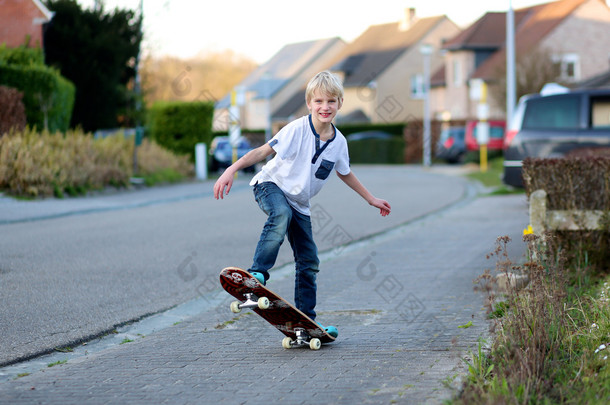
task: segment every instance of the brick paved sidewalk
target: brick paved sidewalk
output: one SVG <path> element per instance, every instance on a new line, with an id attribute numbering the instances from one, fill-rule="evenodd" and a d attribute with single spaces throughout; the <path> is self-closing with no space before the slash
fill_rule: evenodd
<path id="1" fill-rule="evenodd" d="M 478 198 L 381 235 L 368 242 L 326 253 L 318 280 L 318 319 L 324 324 L 335 324 L 339 330 L 339 340 L 316 351 L 301 349 L 284 350 L 281 346 L 282 335 L 254 314 L 232 314 L 227 307 L 232 298 L 220 290 L 211 291 L 203 298 L 219 304 L 208 311 L 162 331 L 10 381 L 0 383 L 0 403 L 34 403 L 57 404 L 194 403 L 258 404 L 267 403 L 439 403 L 455 394 L 455 388 L 467 370 L 463 359 L 487 331 L 482 297 L 473 291 L 473 279 L 495 264 L 484 257 L 493 250 L 496 237 L 504 235 L 512 236 L 511 254 L 517 261 L 523 253 L 520 235 L 528 220 L 525 198 L 520 196 Z M 270 287 L 286 298 L 292 299 L 293 277 L 289 270 L 273 272 Z M 473 327 L 458 328 L 471 320 Z"/>

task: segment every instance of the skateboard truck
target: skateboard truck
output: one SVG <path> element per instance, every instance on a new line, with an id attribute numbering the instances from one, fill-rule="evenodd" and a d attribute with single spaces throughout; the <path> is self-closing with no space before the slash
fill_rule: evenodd
<path id="1" fill-rule="evenodd" d="M 239 301 L 234 301 L 230 304 L 230 308 L 233 313 L 239 313 L 243 308 L 252 309 L 250 308 L 268 309 L 270 305 L 270 300 L 266 297 L 262 297 L 258 298 L 257 296 L 252 293 L 247 293 L 243 295 L 246 299 L 246 301 L 242 303 Z"/>
<path id="2" fill-rule="evenodd" d="M 317 338 L 309 339 L 310 337 L 308 333 L 302 328 L 295 328 L 294 331 L 296 335 L 296 340 L 293 340 L 289 337 L 285 337 L 282 342 L 282 346 L 286 349 L 289 349 L 295 347 L 309 346 L 313 350 L 319 350 L 321 347 L 321 341 Z"/>

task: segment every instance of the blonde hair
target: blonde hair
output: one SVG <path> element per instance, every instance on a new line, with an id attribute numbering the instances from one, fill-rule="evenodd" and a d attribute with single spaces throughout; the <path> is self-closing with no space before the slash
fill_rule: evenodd
<path id="1" fill-rule="evenodd" d="M 314 76 L 309 82 L 306 89 L 306 102 L 308 105 L 314 95 L 315 91 L 319 90 L 327 95 L 333 96 L 343 100 L 344 92 L 342 84 L 337 76 L 328 71 L 322 71 Z"/>

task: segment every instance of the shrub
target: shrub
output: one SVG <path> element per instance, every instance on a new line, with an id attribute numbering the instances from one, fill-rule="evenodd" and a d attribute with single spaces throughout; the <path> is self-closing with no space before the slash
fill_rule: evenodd
<path id="1" fill-rule="evenodd" d="M 600 210 L 606 212 L 606 218 L 600 230 L 562 231 L 554 232 L 559 244 L 570 253 L 569 261 L 580 261 L 587 260 L 592 267 L 598 270 L 607 270 L 610 262 L 610 225 L 608 215 L 610 215 L 610 157 L 589 156 L 591 157 L 574 157 L 551 159 L 540 159 L 528 158 L 523 161 L 523 174 L 525 190 L 528 197 L 537 189 L 544 189 L 547 194 L 547 210 Z"/>
<path id="2" fill-rule="evenodd" d="M 29 128 L 22 131 L 11 131 L 0 139 L 0 188 L 16 196 L 35 197 L 59 196 L 82 194 L 91 189 L 98 189 L 108 186 L 122 187 L 128 186 L 133 169 L 133 139 L 118 135 L 96 140 L 89 134 L 84 134 L 82 130 L 70 131 L 64 134 L 45 131 L 39 133 Z M 179 180 L 194 173 L 192 166 L 188 161 L 188 156 L 176 156 L 145 139 L 138 151 L 139 163 L 139 170 L 143 176 L 150 176 L 150 182 L 160 181 Z"/>
<path id="3" fill-rule="evenodd" d="M 405 144 L 403 139 L 397 136 L 391 139 L 364 139 L 356 141 L 350 141 L 349 146 L 350 162 L 364 164 L 400 164 L 404 163 L 404 148 Z"/>
<path id="4" fill-rule="evenodd" d="M 23 102 L 25 106 L 27 121 L 30 126 L 42 129 L 66 131 L 69 127 L 72 112 L 74 104 L 75 88 L 73 84 L 63 77 L 54 69 L 44 66 L 33 65 L 29 66 L 7 65 L 0 64 L 0 83 L 20 90 L 24 95 Z"/>
<path id="5" fill-rule="evenodd" d="M 0 86 L 0 136 L 12 129 L 23 130 L 26 125 L 26 121 L 25 108 L 23 102 L 22 103 L 23 94 L 16 89 L 4 86 Z"/>
<path id="6" fill-rule="evenodd" d="M 29 66 L 35 65 L 40 66 L 44 66 L 44 55 L 41 48 L 33 48 L 21 45 L 23 46 L 10 48 L 5 44 L 0 44 L 0 64 L 12 65 Z"/>
<path id="7" fill-rule="evenodd" d="M 174 102 L 156 102 L 149 111 L 148 124 L 151 138 L 160 145 L 180 155 L 187 154 L 194 158 L 195 145 L 201 142 L 205 143 L 209 149 L 212 138 L 212 125 L 214 105 L 209 102 L 187 102 L 178 101 Z"/>

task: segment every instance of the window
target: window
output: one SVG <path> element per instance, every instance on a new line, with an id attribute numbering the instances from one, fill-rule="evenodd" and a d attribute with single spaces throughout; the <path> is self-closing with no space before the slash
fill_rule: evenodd
<path id="1" fill-rule="evenodd" d="M 412 75 L 410 81 L 411 97 L 414 99 L 423 99 L 425 95 L 425 88 L 423 74 L 419 73 L 421 74 L 416 74 Z"/>
<path id="2" fill-rule="evenodd" d="M 600 97 L 598 98 L 592 98 L 591 101 L 592 106 L 591 109 L 591 124 L 592 128 L 610 128 L 610 97 Z"/>
<path id="3" fill-rule="evenodd" d="M 453 79 L 452 81 L 455 86 L 460 86 L 463 84 L 462 75 L 462 70 L 460 61 L 456 60 L 454 60 L 452 65 L 453 69 L 452 68 Z"/>
<path id="4" fill-rule="evenodd" d="M 566 96 L 562 97 L 541 98 L 529 100 L 524 118 L 523 125 L 523 129 L 575 129 L 579 128 L 580 105 L 580 96 Z"/>
<path id="5" fill-rule="evenodd" d="M 504 132 L 505 132 L 503 127 L 489 125 L 489 135 L 490 139 L 502 139 L 504 136 Z M 478 140 L 477 135 L 477 126 L 475 126 L 473 132 L 473 137 Z"/>
<path id="6" fill-rule="evenodd" d="M 552 60 L 555 65 L 559 79 L 569 82 L 580 80 L 580 70 L 579 55 L 574 53 L 568 53 L 570 54 L 553 55 Z"/>

